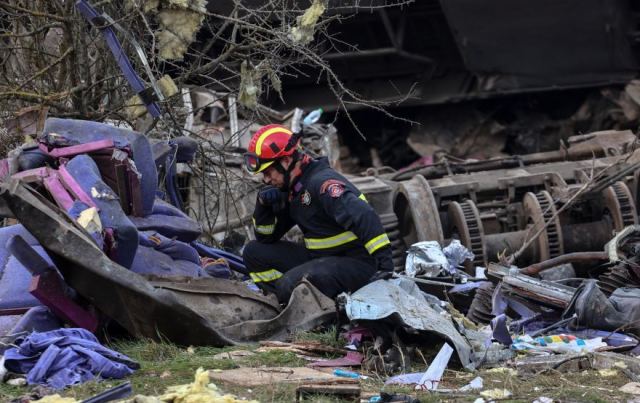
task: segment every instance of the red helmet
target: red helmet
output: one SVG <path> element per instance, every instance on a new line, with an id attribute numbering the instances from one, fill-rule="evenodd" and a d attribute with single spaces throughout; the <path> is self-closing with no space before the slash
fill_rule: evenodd
<path id="1" fill-rule="evenodd" d="M 255 173 L 261 172 L 271 165 L 278 159 L 286 156 L 293 155 L 296 149 L 297 140 L 289 129 L 281 125 L 275 124 L 271 124 L 262 127 L 254 134 L 249 144 L 248 151 L 244 156 L 245 165 L 250 172 Z"/>

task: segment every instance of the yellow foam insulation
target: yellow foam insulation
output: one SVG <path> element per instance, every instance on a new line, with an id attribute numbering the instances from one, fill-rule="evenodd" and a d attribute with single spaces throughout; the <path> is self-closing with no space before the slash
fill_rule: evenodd
<path id="1" fill-rule="evenodd" d="M 102 233 L 102 226 L 100 218 L 98 214 L 98 210 L 94 207 L 90 207 L 90 208 L 83 210 L 77 220 L 78 224 L 80 224 L 87 232 L 92 233 Z"/>
<path id="2" fill-rule="evenodd" d="M 160 28 L 156 33 L 160 57 L 167 60 L 182 60 L 185 53 L 188 47 L 193 41 L 196 33 L 200 28 L 204 19 L 204 13 L 206 4 L 206 0 L 172 0 L 164 3 L 169 7 L 163 8 L 158 12 L 157 17 Z"/>
<path id="3" fill-rule="evenodd" d="M 127 0 L 125 3 L 128 9 L 129 10 L 134 9 L 141 6 L 144 13 L 149 13 L 155 11 L 159 8 L 160 4 L 160 0 Z"/>
<path id="4" fill-rule="evenodd" d="M 133 120 L 144 115 L 147 111 L 146 107 L 138 95 L 133 95 L 125 104 L 125 115 L 131 120 Z M 168 98 L 178 93 L 178 89 L 177 86 L 170 76 L 166 75 L 156 82 L 158 86 L 165 98 Z"/>
<path id="5" fill-rule="evenodd" d="M 34 403 L 80 403 L 76 399 L 67 397 L 62 397 L 58 394 L 53 394 L 55 395 L 49 395 L 42 398 L 33 402 Z"/>
<path id="6" fill-rule="evenodd" d="M 127 6 L 131 9 L 137 7 L 141 7 L 143 12 L 151 16 L 155 17 L 159 27 L 154 33 L 157 39 L 158 53 L 159 57 L 166 60 L 182 60 L 189 46 L 195 38 L 196 32 L 200 29 L 205 17 L 207 0 L 127 0 Z"/>
<path id="7" fill-rule="evenodd" d="M 255 400 L 251 401 L 236 399 L 233 395 L 221 393 L 215 384 L 209 382 L 209 373 L 201 368 L 196 371 L 194 382 L 190 384 L 170 386 L 163 395 L 155 397 L 141 396 L 137 396 L 132 399 L 126 400 L 122 403 L 158 403 L 162 402 L 169 403 L 259 403 Z"/>
<path id="8" fill-rule="evenodd" d="M 241 80 L 239 88 L 238 102 L 250 109 L 254 109 L 257 105 L 258 99 L 262 91 L 261 84 L 262 73 L 257 69 L 251 68 L 244 60 L 241 65 Z"/>
<path id="9" fill-rule="evenodd" d="M 310 43 L 313 39 L 317 22 L 320 17 L 326 10 L 326 0 L 314 0 L 311 6 L 306 10 L 304 14 L 296 18 L 297 25 L 291 28 L 289 36 L 294 42 L 304 45 Z"/>
<path id="10" fill-rule="evenodd" d="M 186 0 L 165 0 L 164 3 L 169 7 L 170 7 L 174 6 L 180 8 L 187 8 L 191 5 L 192 1 Z"/>

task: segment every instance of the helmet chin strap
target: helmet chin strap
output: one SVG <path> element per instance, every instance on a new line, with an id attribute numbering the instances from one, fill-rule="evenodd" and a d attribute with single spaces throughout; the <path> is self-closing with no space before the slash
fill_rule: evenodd
<path id="1" fill-rule="evenodd" d="M 279 159 L 273 164 L 274 168 L 284 176 L 284 180 L 283 191 L 289 191 L 291 183 L 291 173 L 295 167 L 296 164 L 299 159 L 299 154 L 296 150 L 291 156 L 292 158 L 291 162 L 286 170 L 281 163 Z"/>

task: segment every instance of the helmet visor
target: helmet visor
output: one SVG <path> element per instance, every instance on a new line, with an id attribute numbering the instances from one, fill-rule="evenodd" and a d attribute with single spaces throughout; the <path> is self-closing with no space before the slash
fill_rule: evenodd
<path id="1" fill-rule="evenodd" d="M 274 160 L 260 159 L 256 154 L 248 152 L 243 155 L 244 160 L 244 164 L 246 168 L 250 173 L 255 174 L 261 172 L 273 164 Z"/>

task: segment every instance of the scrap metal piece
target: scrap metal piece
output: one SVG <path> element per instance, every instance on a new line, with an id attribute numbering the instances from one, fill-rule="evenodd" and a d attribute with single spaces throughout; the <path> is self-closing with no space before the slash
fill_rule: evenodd
<path id="1" fill-rule="evenodd" d="M 89 23 L 101 31 L 110 50 L 113 54 L 118 65 L 123 73 L 129 84 L 140 97 L 151 115 L 155 118 L 159 118 L 162 113 L 156 99 L 163 102 L 164 98 L 156 84 L 155 79 L 151 71 L 144 51 L 140 45 L 123 29 L 105 13 L 100 14 L 85 0 L 78 0 L 75 5 L 78 10 Z M 141 61 L 146 70 L 152 84 L 151 88 L 155 99 L 149 95 L 149 92 L 141 78 L 137 74 L 130 61 L 126 56 L 121 45 L 114 32 L 114 28 L 124 34 L 134 46 Z"/>
<path id="2" fill-rule="evenodd" d="M 552 307 L 564 309 L 569 305 L 576 291 L 575 288 L 547 281 L 536 279 L 519 273 L 501 265 L 494 264 L 490 264 L 488 270 L 489 274 L 502 278 L 502 291 L 506 293 L 533 300 Z"/>
<path id="3" fill-rule="evenodd" d="M 610 262 L 614 263 L 621 260 L 625 257 L 619 249 L 620 245 L 624 243 L 625 239 L 632 235 L 636 233 L 640 233 L 640 225 L 633 225 L 625 228 L 621 231 L 606 244 L 604 248 L 609 257 Z"/>
<path id="4" fill-rule="evenodd" d="M 526 275 L 538 275 L 541 271 L 555 267 L 564 264 L 578 262 L 590 262 L 608 260 L 609 258 L 606 252 L 595 251 L 593 252 L 575 252 L 562 255 L 537 263 L 531 265 L 525 268 L 520 270 L 520 273 Z"/>
<path id="5" fill-rule="evenodd" d="M 168 277 L 148 276 L 150 284 L 159 289 L 169 290 L 177 294 L 186 305 L 208 318 L 220 328 L 242 322 L 259 319 L 276 317 L 280 311 L 280 306 L 275 295 L 266 296 L 249 290 L 244 283 L 217 278 L 204 277 L 200 278 L 182 277 Z M 238 335 L 237 339 L 242 339 L 242 335 Z M 235 309 L 225 309 L 231 306 Z M 220 305 L 225 305 L 224 309 Z"/>
<path id="6" fill-rule="evenodd" d="M 439 305 L 435 304 L 422 293 L 414 282 L 401 279 L 394 280 L 380 280 L 369 284 L 350 295 L 343 293 L 338 298 L 340 304 L 344 307 L 346 314 L 350 320 L 365 320 L 369 321 L 384 320 L 419 330 L 434 333 L 447 340 L 455 347 L 461 363 L 466 368 L 471 370 L 475 368 L 474 355 L 470 344 L 461 334 L 455 325 L 453 319 L 442 310 Z"/>
<path id="7" fill-rule="evenodd" d="M 246 340 L 276 340 L 288 337 L 295 331 L 303 331 L 310 330 L 336 317 L 336 310 L 334 300 L 326 296 L 306 280 L 302 280 L 293 291 L 288 304 L 276 317 L 263 320 L 250 320 L 241 322 L 228 326 L 220 328 L 221 332 L 233 339 Z"/>

